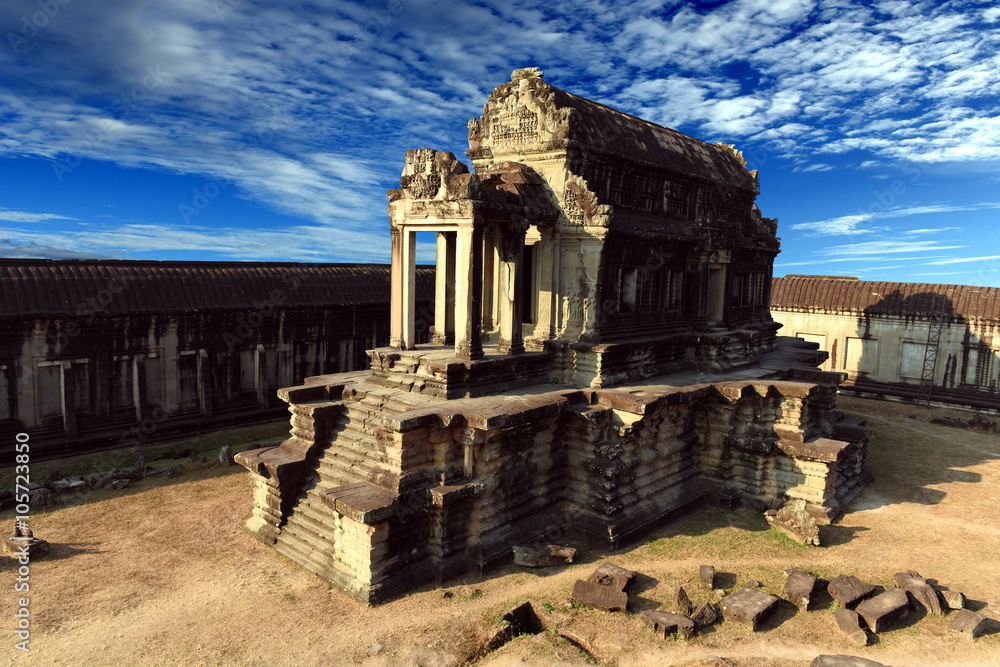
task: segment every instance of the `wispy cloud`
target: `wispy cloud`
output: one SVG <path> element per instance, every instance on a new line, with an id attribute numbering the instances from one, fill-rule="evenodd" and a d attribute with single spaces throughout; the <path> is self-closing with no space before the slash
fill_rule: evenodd
<path id="1" fill-rule="evenodd" d="M 993 255 L 989 256 L 985 256 L 965 258 L 953 258 L 924 262 L 924 265 L 943 265 L 974 262 L 983 262 L 993 260 L 1000 260 L 1000 255 Z"/>
<path id="2" fill-rule="evenodd" d="M 73 217 L 58 214 L 46 213 L 36 213 L 4 209 L 0 209 L 0 220 L 13 222 L 28 223 L 40 222 L 50 220 L 73 220 Z"/>
<path id="3" fill-rule="evenodd" d="M 874 212 L 862 212 L 821 221 L 792 224 L 793 229 L 806 231 L 819 235 L 846 235 L 870 233 L 879 229 L 860 227 L 866 223 L 878 220 L 899 218 L 920 215 L 959 212 L 989 209 L 1000 209 L 1000 202 L 985 202 L 976 204 L 960 205 L 941 204 L 931 205 L 918 205 L 881 210 Z M 937 230 L 925 228 L 901 232 L 913 235 L 933 233 L 939 231 L 961 230 L 961 228 L 948 226 Z"/>
<path id="4" fill-rule="evenodd" d="M 934 241 L 902 241 L 890 239 L 861 243 L 840 245 L 824 248 L 824 252 L 836 256 L 856 258 L 874 255 L 910 253 L 914 252 L 947 250 L 965 248 L 965 245 L 940 245 Z"/>

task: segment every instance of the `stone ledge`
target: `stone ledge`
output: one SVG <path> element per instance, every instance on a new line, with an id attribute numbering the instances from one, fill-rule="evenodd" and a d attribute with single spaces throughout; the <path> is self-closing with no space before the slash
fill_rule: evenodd
<path id="1" fill-rule="evenodd" d="M 261 477 L 273 479 L 280 485 L 302 477 L 308 472 L 306 459 L 287 452 L 279 446 L 251 450 L 237 454 L 233 459 L 239 464 Z"/>
<path id="2" fill-rule="evenodd" d="M 781 439 L 777 443 L 778 449 L 787 456 L 798 459 L 832 463 L 838 461 L 845 450 L 851 446 L 848 442 L 823 438 L 817 438 L 806 442 L 799 442 Z"/>
<path id="3" fill-rule="evenodd" d="M 398 495 L 364 482 L 359 482 L 352 484 L 327 489 L 321 493 L 322 502 L 332 509 L 360 523 L 367 525 L 375 525 L 389 520 L 395 515 L 394 502 Z"/>
<path id="4" fill-rule="evenodd" d="M 444 485 L 436 487 L 432 487 L 430 490 L 433 506 L 442 508 L 451 506 L 474 495 L 476 489 L 476 485 L 472 483 L 460 485 Z"/>

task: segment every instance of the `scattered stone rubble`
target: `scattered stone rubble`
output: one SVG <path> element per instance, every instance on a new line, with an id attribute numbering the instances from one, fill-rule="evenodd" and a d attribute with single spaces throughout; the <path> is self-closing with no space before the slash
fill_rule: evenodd
<path id="1" fill-rule="evenodd" d="M 668 635 L 675 634 L 685 639 L 695 635 L 695 623 L 685 615 L 676 613 L 665 612 L 657 610 L 645 610 L 640 615 L 643 621 L 652 627 L 655 633 L 666 639 Z"/>
<path id="2" fill-rule="evenodd" d="M 26 485 L 29 506 L 33 509 L 48 507 L 54 503 L 57 496 L 91 489 L 108 488 L 114 490 L 121 490 L 145 477 L 163 474 L 169 477 L 176 475 L 185 465 L 199 463 L 203 465 L 208 463 L 208 459 L 189 449 L 164 451 L 163 458 L 188 458 L 187 462 L 155 469 L 148 466 L 144 455 L 139 455 L 130 470 L 122 470 L 115 468 L 108 472 L 90 477 L 78 476 L 67 477 L 58 469 L 53 470 L 45 483 L 31 483 Z M 0 512 L 16 505 L 13 490 L 0 491 Z M 234 465 L 234 455 L 231 447 L 227 445 L 221 449 L 218 458 L 218 465 Z"/>
<path id="3" fill-rule="evenodd" d="M 819 529 L 816 520 L 807 510 L 807 503 L 801 499 L 793 499 L 786 503 L 778 510 L 770 509 L 765 512 L 765 517 L 769 525 L 779 530 L 798 543 L 816 546 L 820 545 Z"/>
<path id="4" fill-rule="evenodd" d="M 572 563 L 577 550 L 571 547 L 551 544 L 530 544 L 513 546 L 513 560 L 515 564 L 527 567 L 548 567 Z"/>
<path id="5" fill-rule="evenodd" d="M 810 663 L 810 667 L 887 667 L 881 663 L 868 659 L 850 655 L 819 655 Z"/>
<path id="6" fill-rule="evenodd" d="M 965 429 L 977 432 L 986 433 L 996 433 L 996 422 L 988 419 L 985 416 L 976 414 L 967 423 L 959 419 L 951 417 L 938 417 L 930 420 L 931 424 L 946 426 L 952 428 Z"/>
<path id="7" fill-rule="evenodd" d="M 880 633 L 897 627 L 908 619 L 912 613 L 942 614 L 950 610 L 956 610 L 948 629 L 973 639 L 982 635 L 989 626 L 990 618 L 964 608 L 966 598 L 960 591 L 938 590 L 915 571 L 897 572 L 892 579 L 898 586 L 889 586 L 883 590 L 852 575 L 839 575 L 827 582 L 801 568 L 785 569 L 786 579 L 780 598 L 761 589 L 765 585 L 751 579 L 745 587 L 728 595 L 721 589 L 715 589 L 715 568 L 711 564 L 699 567 L 698 581 L 703 592 L 724 593 L 718 610 L 707 600 L 695 607 L 682 582 L 670 585 L 667 602 L 673 610 L 647 609 L 640 613 L 641 620 L 663 639 L 673 636 L 686 639 L 713 625 L 720 616 L 726 621 L 758 632 L 784 599 L 802 611 L 808 611 L 817 585 L 824 585 L 834 600 L 842 606 L 831 613 L 834 630 L 858 647 L 868 646 L 873 633 Z M 606 562 L 599 566 L 587 580 L 579 580 L 575 583 L 572 599 L 578 603 L 606 611 L 628 611 L 630 590 L 637 573 Z M 860 667 L 880 664 L 850 655 L 826 655 L 817 657 L 812 665 Z"/>
<path id="8" fill-rule="evenodd" d="M 875 633 L 883 632 L 900 623 L 908 617 L 910 609 L 907 593 L 903 589 L 889 588 L 880 594 L 859 604 L 856 608 L 857 613 L 863 618 L 867 626 Z"/>
<path id="9" fill-rule="evenodd" d="M 922 578 L 916 572 L 901 572 L 894 575 L 895 584 L 907 592 L 908 598 L 913 607 L 919 610 L 939 615 L 942 613 L 941 605 L 936 591 Z"/>
<path id="10" fill-rule="evenodd" d="M 634 582 L 636 574 L 629 570 L 610 564 L 604 564 L 597 568 L 588 580 L 577 580 L 574 586 L 573 599 L 578 602 L 605 611 L 625 611 L 628 603 L 628 590 Z"/>
<path id="11" fill-rule="evenodd" d="M 949 625 L 949 631 L 961 633 L 971 639 L 977 638 L 984 632 L 989 620 L 984 616 L 968 609 L 962 609 L 957 612 Z"/>
<path id="12" fill-rule="evenodd" d="M 787 578 L 783 589 L 782 596 L 787 600 L 803 611 L 807 610 L 811 600 L 811 596 L 816 584 L 817 578 L 800 568 L 792 568 L 785 571 Z"/>
<path id="13" fill-rule="evenodd" d="M 862 581 L 852 575 L 839 575 L 828 583 L 828 592 L 833 598 L 844 607 L 850 609 L 875 593 L 876 589 L 874 585 Z"/>
<path id="14" fill-rule="evenodd" d="M 724 599 L 720 606 L 723 617 L 726 621 L 745 626 L 754 631 L 758 630 L 761 623 L 770 616 L 779 600 L 776 596 L 768 594 L 748 586 Z"/>
<path id="15" fill-rule="evenodd" d="M 867 633 L 861 626 L 861 617 L 857 612 L 849 609 L 840 609 L 833 612 L 832 617 L 835 625 L 839 632 L 859 646 L 866 646 L 869 640 Z"/>
<path id="16" fill-rule="evenodd" d="M 50 546 L 47 541 L 34 536 L 32 531 L 26 522 L 20 521 L 15 521 L 12 535 L 5 538 L 3 544 L 4 552 L 12 558 L 17 559 L 27 556 L 32 561 L 50 552 Z"/>

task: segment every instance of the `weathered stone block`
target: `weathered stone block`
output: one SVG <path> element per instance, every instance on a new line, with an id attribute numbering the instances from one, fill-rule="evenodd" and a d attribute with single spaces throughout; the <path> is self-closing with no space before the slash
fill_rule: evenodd
<path id="1" fill-rule="evenodd" d="M 912 605 L 916 610 L 936 614 L 941 614 L 941 606 L 936 592 L 924 579 L 909 573 L 900 573 L 894 574 L 894 580 L 896 584 L 907 592 Z"/>
<path id="2" fill-rule="evenodd" d="M 589 606 L 607 611 L 621 611 L 626 609 L 628 601 L 627 589 L 631 586 L 635 578 L 635 572 L 607 563 L 597 568 L 587 581 L 579 580 L 574 584 L 573 599 Z"/>
<path id="3" fill-rule="evenodd" d="M 606 611 L 622 611 L 627 608 L 628 596 L 625 592 L 616 590 L 609 586 L 589 581 L 577 580 L 574 585 L 572 597 L 577 602 Z"/>
<path id="4" fill-rule="evenodd" d="M 695 622 L 683 615 L 655 610 L 646 610 L 641 613 L 641 617 L 644 622 L 653 628 L 655 632 L 665 639 L 668 635 L 673 634 L 686 638 L 691 637 L 695 632 Z"/>
<path id="5" fill-rule="evenodd" d="M 681 584 L 674 584 L 672 594 L 672 607 L 674 612 L 686 616 L 690 616 L 692 609 L 692 604 L 685 590 Z"/>
<path id="6" fill-rule="evenodd" d="M 905 620 L 909 613 L 909 605 L 907 593 L 903 589 L 892 588 L 869 600 L 863 602 L 857 606 L 856 611 L 863 618 L 870 629 L 876 633 L 882 632 Z"/>
<path id="7" fill-rule="evenodd" d="M 616 590 L 623 592 L 627 592 L 629 588 L 633 583 L 637 573 L 610 563 L 605 563 L 598 567 L 590 577 L 589 581 L 605 586 L 610 586 Z"/>
<path id="8" fill-rule="evenodd" d="M 708 627 L 714 624 L 718 617 L 715 607 L 711 604 L 706 602 L 700 605 L 696 608 L 691 616 L 692 620 L 698 628 Z"/>
<path id="9" fill-rule="evenodd" d="M 987 617 L 967 609 L 962 609 L 955 614 L 949 625 L 949 631 L 956 632 L 963 634 L 971 639 L 974 639 L 982 635 L 988 625 L 988 621 Z"/>
<path id="10" fill-rule="evenodd" d="M 881 663 L 864 658 L 848 655 L 819 655 L 810 663 L 810 667 L 887 667 Z"/>
<path id="11" fill-rule="evenodd" d="M 547 567 L 572 563 L 576 552 L 575 548 L 557 545 L 547 545 L 535 544 L 513 546 L 513 559 L 515 564 L 527 567 Z"/>
<path id="12" fill-rule="evenodd" d="M 861 620 L 859 614 L 853 610 L 845 609 L 841 609 L 833 612 L 832 617 L 838 630 L 853 642 L 859 646 L 866 646 L 868 642 L 868 635 L 861 626 Z"/>
<path id="13" fill-rule="evenodd" d="M 760 623 L 768 617 L 779 600 L 776 596 L 768 594 L 753 588 L 745 588 L 722 600 L 720 605 L 723 618 L 727 621 L 742 625 L 756 631 Z"/>
<path id="14" fill-rule="evenodd" d="M 711 590 L 714 589 L 715 568 L 711 565 L 701 565 L 699 569 L 699 579 L 700 583 L 703 587 Z"/>
<path id="15" fill-rule="evenodd" d="M 782 595 L 785 599 L 803 610 L 807 610 L 810 603 L 812 593 L 816 583 L 816 577 L 812 575 L 800 568 L 792 568 L 785 571 L 787 576 Z"/>
<path id="16" fill-rule="evenodd" d="M 828 592 L 836 601 L 846 608 L 851 608 L 857 605 L 861 601 L 874 594 L 876 587 L 873 585 L 862 581 L 852 575 L 839 575 L 831 580 L 828 585 Z"/>
<path id="17" fill-rule="evenodd" d="M 945 590 L 947 591 L 938 591 L 939 600 L 943 609 L 958 610 L 965 608 L 965 598 L 964 594 L 958 591 Z"/>

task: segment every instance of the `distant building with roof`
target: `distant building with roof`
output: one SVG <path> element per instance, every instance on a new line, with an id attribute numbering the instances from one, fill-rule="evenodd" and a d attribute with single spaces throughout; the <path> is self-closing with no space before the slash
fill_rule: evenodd
<path id="1" fill-rule="evenodd" d="M 821 369 L 846 373 L 847 379 L 840 388 L 865 395 L 880 395 L 915 400 L 929 396 L 932 401 L 963 405 L 979 409 L 1000 410 L 1000 289 L 991 287 L 863 281 L 850 277 L 790 275 L 772 280 L 771 317 L 785 326 L 781 333 L 817 343 L 830 356 Z"/>
<path id="2" fill-rule="evenodd" d="M 368 367 L 365 350 L 389 343 L 389 267 L 377 265 L 216 262 L 1 259 L 0 264 L 0 432 L 5 447 L 14 442 L 13 433 L 28 432 L 38 454 L 65 455 L 100 446 L 133 445 L 166 435 L 204 430 L 228 424 L 284 417 L 288 407 L 276 397 L 276 389 L 303 381 L 308 376 Z M 426 340 L 433 310 L 433 267 L 416 270 L 416 329 L 418 338 Z"/>

